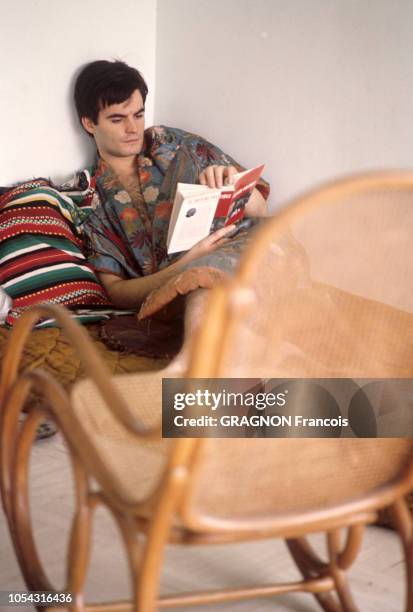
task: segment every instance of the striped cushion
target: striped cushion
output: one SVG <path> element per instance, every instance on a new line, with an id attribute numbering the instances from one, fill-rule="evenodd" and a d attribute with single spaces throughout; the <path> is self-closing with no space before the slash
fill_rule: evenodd
<path id="1" fill-rule="evenodd" d="M 24 190 L 20 187 L 0 198 L 0 283 L 13 300 L 13 307 L 5 321 L 11 326 L 26 308 L 44 302 L 63 305 L 72 309 L 107 309 L 109 303 L 102 286 L 81 251 L 82 244 L 78 228 L 79 211 L 70 199 L 41 181 L 29 184 Z"/>

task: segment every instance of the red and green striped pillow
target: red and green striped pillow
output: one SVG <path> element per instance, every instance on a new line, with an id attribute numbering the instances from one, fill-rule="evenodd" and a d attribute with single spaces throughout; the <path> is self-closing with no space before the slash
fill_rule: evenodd
<path id="1" fill-rule="evenodd" d="M 77 224 L 78 212 L 74 202 L 46 184 L 32 183 L 25 190 L 22 186 L 0 198 L 0 284 L 13 300 L 13 305 L 5 324 L 13 325 L 22 312 L 30 306 L 44 302 L 63 305 L 75 311 L 86 309 L 96 311 L 96 318 L 100 318 L 99 313 L 102 309 L 107 310 L 110 305 L 104 290 L 82 252 L 82 243 Z"/>

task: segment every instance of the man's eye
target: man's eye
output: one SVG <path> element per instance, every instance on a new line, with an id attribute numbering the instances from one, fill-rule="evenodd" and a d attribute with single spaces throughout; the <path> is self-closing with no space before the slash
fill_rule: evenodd
<path id="1" fill-rule="evenodd" d="M 120 123 L 121 121 L 121 119 L 119 118 L 112 118 L 111 121 L 113 123 Z"/>
<path id="2" fill-rule="evenodd" d="M 144 115 L 143 111 L 142 113 L 139 113 L 135 114 L 135 118 L 142 118 Z"/>

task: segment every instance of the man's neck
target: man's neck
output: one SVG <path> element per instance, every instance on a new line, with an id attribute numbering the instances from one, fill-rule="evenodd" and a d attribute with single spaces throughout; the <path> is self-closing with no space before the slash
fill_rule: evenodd
<path id="1" fill-rule="evenodd" d="M 136 155 L 128 157 L 118 157 L 106 156 L 102 158 L 111 168 L 119 177 L 124 177 L 131 176 L 136 174 Z"/>

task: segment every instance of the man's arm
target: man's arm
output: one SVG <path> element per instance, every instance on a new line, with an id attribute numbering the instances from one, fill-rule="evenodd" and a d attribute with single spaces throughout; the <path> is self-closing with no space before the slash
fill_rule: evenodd
<path id="1" fill-rule="evenodd" d="M 164 284 L 178 272 L 179 272 L 182 266 L 178 266 L 179 260 L 164 269 L 151 275 L 135 278 L 127 279 L 123 279 L 113 274 L 103 273 L 99 273 L 99 278 L 107 293 L 112 303 L 119 308 L 134 308 L 140 306 L 151 291 L 158 288 Z"/>
<path id="2" fill-rule="evenodd" d="M 153 274 L 137 278 L 129 279 L 123 279 L 113 274 L 99 273 L 99 277 L 110 299 L 115 306 L 119 308 L 134 308 L 140 306 L 152 290 L 158 289 L 183 269 L 186 264 L 193 260 L 212 252 L 227 241 L 225 235 L 234 229 L 235 225 L 230 225 L 215 232 L 197 243 L 186 253 L 175 262 L 163 269 Z"/>

